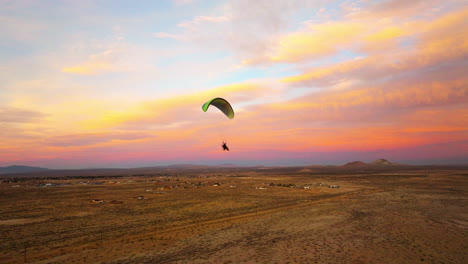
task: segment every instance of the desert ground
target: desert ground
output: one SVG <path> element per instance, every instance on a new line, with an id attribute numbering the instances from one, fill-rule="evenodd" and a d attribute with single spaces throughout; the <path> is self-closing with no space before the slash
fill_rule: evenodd
<path id="1" fill-rule="evenodd" d="M 468 263 L 468 212 L 467 207 L 468 167 L 347 168 L 298 167 L 282 168 L 214 168 L 149 169 L 143 172 L 126 171 L 93 173 L 63 172 L 0 176 L 0 263 L 441 263 Z"/>

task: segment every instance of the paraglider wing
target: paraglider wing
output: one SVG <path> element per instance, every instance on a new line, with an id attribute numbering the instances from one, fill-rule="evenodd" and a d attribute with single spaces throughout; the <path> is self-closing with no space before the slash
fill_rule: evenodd
<path id="1" fill-rule="evenodd" d="M 205 112 L 207 111 L 210 105 L 212 105 L 216 107 L 224 113 L 228 118 L 233 119 L 234 117 L 234 113 L 233 109 L 229 103 L 229 102 L 222 98 L 217 97 L 212 99 L 207 102 L 202 106 L 202 110 Z"/>

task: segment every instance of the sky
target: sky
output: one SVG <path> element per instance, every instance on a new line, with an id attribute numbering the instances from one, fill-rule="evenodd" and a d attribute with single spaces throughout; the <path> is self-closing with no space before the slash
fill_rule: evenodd
<path id="1" fill-rule="evenodd" d="M 367 162 L 380 158 L 407 164 L 468 164 L 468 6 L 466 1 L 434 0 L 331 1 L 313 0 L 233 0 L 221 1 L 199 0 L 146 1 L 0 0 L 0 166 L 25 165 L 58 169 L 112 167 L 138 167 L 187 163 L 212 165 L 221 164 L 280 166 L 337 165 L 356 160 Z M 234 107 L 235 119 L 228 119 L 214 106 L 204 113 L 200 106 L 213 97 L 224 97 Z M 222 152 L 221 143 L 226 140 L 231 152 Z"/>

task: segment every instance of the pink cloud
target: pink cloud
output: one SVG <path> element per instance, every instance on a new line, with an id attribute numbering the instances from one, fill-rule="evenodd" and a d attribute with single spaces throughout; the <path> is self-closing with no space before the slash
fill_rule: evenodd
<path id="1" fill-rule="evenodd" d="M 154 134 L 142 132 L 122 131 L 112 131 L 110 132 L 90 133 L 86 133 L 63 135 L 50 137 L 46 140 L 45 144 L 51 146 L 63 147 L 78 146 L 85 146 L 94 145 L 100 143 L 108 142 L 116 140 L 129 141 L 143 139 L 156 136 Z"/>

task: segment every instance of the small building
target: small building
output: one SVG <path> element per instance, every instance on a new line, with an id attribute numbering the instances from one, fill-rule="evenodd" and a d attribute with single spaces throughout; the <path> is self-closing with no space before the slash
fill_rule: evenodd
<path id="1" fill-rule="evenodd" d="M 338 185 L 330 185 L 329 188 L 340 188 L 340 186 Z"/>
<path id="2" fill-rule="evenodd" d="M 104 201 L 100 199 L 93 199 L 89 201 L 91 202 L 89 203 L 95 203 L 96 204 L 100 203 L 104 203 Z"/>

